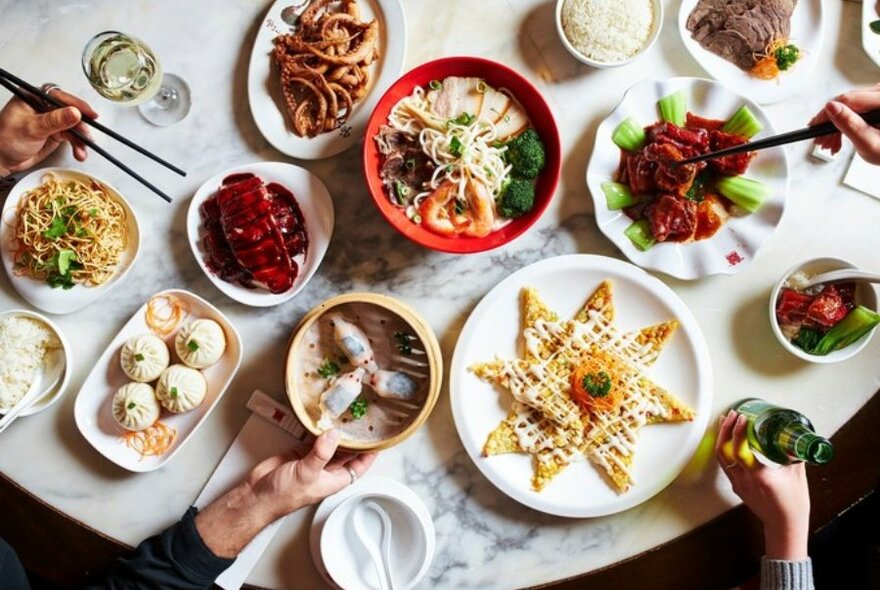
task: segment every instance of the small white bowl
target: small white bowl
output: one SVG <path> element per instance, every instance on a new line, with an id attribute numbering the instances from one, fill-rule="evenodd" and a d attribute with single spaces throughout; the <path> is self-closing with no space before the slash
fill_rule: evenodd
<path id="1" fill-rule="evenodd" d="M 809 276 L 840 269 L 856 269 L 857 267 L 846 261 L 834 258 L 817 258 L 795 265 L 786 271 L 771 293 L 769 304 L 770 323 L 774 334 L 781 345 L 789 352 L 800 359 L 817 364 L 828 364 L 843 361 L 853 357 L 866 347 L 877 329 L 871 331 L 856 342 L 844 348 L 833 351 L 823 356 L 809 354 L 787 340 L 781 330 L 776 317 L 776 304 L 781 290 L 790 276 L 799 271 L 803 271 Z M 870 283 L 856 282 L 855 302 L 877 311 L 878 299 L 874 288 Z"/>
<path id="2" fill-rule="evenodd" d="M 67 389 L 72 369 L 71 347 L 58 326 L 46 317 L 38 313 L 21 309 L 14 309 L 0 313 L 0 319 L 7 317 L 20 317 L 32 319 L 40 322 L 47 326 L 56 336 L 61 344 L 61 351 L 64 364 L 62 377 L 57 385 L 19 415 L 23 417 L 32 415 L 49 407 L 60 399 Z"/>
<path id="3" fill-rule="evenodd" d="M 408 590 L 416 586 L 426 574 L 432 560 L 435 546 L 435 532 L 430 513 L 415 493 L 398 482 L 384 477 L 367 477 L 324 501 L 319 507 L 313 520 L 310 543 L 313 555 L 319 570 L 332 585 L 347 590 L 373 590 L 378 587 L 377 575 L 370 559 L 350 524 L 351 511 L 364 500 L 374 500 L 388 512 L 392 522 L 391 543 L 391 559 L 396 589 Z"/>
<path id="4" fill-rule="evenodd" d="M 606 62 L 598 61 L 587 56 L 577 50 L 567 37 L 563 28 L 562 19 L 562 11 L 565 0 L 557 0 L 555 13 L 556 29 L 561 42 L 568 52 L 577 60 L 592 67 L 603 69 L 620 67 L 634 62 L 652 48 L 658 38 L 663 25 L 664 15 L 663 0 L 651 0 L 654 16 L 651 32 L 645 45 L 633 56 L 619 62 Z"/>

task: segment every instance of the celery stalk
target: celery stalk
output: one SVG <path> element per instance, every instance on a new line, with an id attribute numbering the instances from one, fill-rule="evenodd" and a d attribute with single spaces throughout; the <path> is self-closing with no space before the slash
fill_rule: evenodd
<path id="1" fill-rule="evenodd" d="M 633 243 L 639 250 L 646 251 L 653 247 L 656 242 L 652 234 L 648 220 L 641 219 L 632 223 L 624 232 L 624 233 Z"/>
<path id="2" fill-rule="evenodd" d="M 617 146 L 626 151 L 633 152 L 638 151 L 645 144 L 647 139 L 643 128 L 636 123 L 634 119 L 629 117 L 622 121 L 614 131 L 612 135 L 612 140 Z"/>
<path id="3" fill-rule="evenodd" d="M 750 213 L 757 211 L 771 194 L 772 192 L 771 188 L 755 180 L 740 176 L 724 177 L 717 182 L 717 187 L 720 193 L 729 199 L 740 208 Z"/>
<path id="4" fill-rule="evenodd" d="M 628 186 L 621 183 L 608 181 L 601 184 L 601 187 L 605 195 L 608 209 L 611 210 L 619 210 L 634 205 L 639 201 L 632 195 Z"/>
<path id="5" fill-rule="evenodd" d="M 743 104 L 725 124 L 722 128 L 723 132 L 743 137 L 750 138 L 756 135 L 763 129 L 762 125 L 747 106 Z"/>
<path id="6" fill-rule="evenodd" d="M 687 107 L 687 103 L 686 98 L 683 92 L 680 90 L 670 95 L 662 98 L 658 102 L 658 106 L 662 120 L 668 122 L 674 123 L 680 127 L 684 127 L 686 123 Z"/>
<path id="7" fill-rule="evenodd" d="M 810 352 L 815 355 L 824 356 L 835 350 L 846 347 L 860 339 L 880 323 L 880 315 L 866 307 L 860 305 L 849 313 L 846 317 L 827 332 Z"/>

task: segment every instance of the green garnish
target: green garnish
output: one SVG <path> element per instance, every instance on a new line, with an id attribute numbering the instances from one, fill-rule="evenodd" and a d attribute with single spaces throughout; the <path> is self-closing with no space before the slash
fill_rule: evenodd
<path id="1" fill-rule="evenodd" d="M 75 251 L 66 249 L 58 251 L 57 268 L 60 275 L 66 275 L 70 272 L 71 263 L 75 261 Z"/>
<path id="2" fill-rule="evenodd" d="M 400 204 L 405 204 L 406 200 L 410 193 L 410 187 L 406 184 L 400 180 L 396 180 L 394 185 L 395 189 L 396 200 Z"/>
<path id="3" fill-rule="evenodd" d="M 136 403 L 134 402 L 129 402 L 126 407 L 130 410 L 135 408 L 136 407 Z"/>
<path id="4" fill-rule="evenodd" d="M 409 170 L 414 170 L 416 166 L 416 162 L 414 158 L 411 158 L 405 161 L 405 167 Z"/>
<path id="5" fill-rule="evenodd" d="M 871 22 L 870 21 L 869 26 L 870 30 L 876 34 L 880 34 L 880 20 L 876 20 Z"/>
<path id="6" fill-rule="evenodd" d="M 170 397 L 175 398 L 179 397 L 178 396 L 178 391 L 177 387 L 171 387 L 170 390 Z"/>
<path id="7" fill-rule="evenodd" d="M 43 237 L 53 240 L 62 237 L 67 231 L 67 220 L 62 217 L 53 217 L 51 222 L 49 228 L 43 231 Z"/>
<path id="8" fill-rule="evenodd" d="M 194 352 L 200 349 L 198 342 L 194 340 L 191 340 L 187 342 L 187 347 L 190 351 Z"/>
<path id="9" fill-rule="evenodd" d="M 456 201 L 454 207 L 454 211 L 456 215 L 461 215 L 465 212 L 465 207 L 463 203 L 457 200 Z"/>
<path id="10" fill-rule="evenodd" d="M 625 151 L 631 152 L 635 152 L 645 145 L 647 138 L 644 129 L 636 123 L 634 119 L 630 117 L 621 122 L 614 131 L 612 135 L 612 141 L 619 147 Z"/>
<path id="11" fill-rule="evenodd" d="M 533 128 L 528 128 L 506 144 L 506 149 L 503 154 L 504 159 L 511 165 L 513 176 L 526 179 L 536 179 L 546 163 L 546 149 L 538 133 Z"/>
<path id="12" fill-rule="evenodd" d="M 497 203 L 498 212 L 504 217 L 509 218 L 518 218 L 530 212 L 534 206 L 535 198 L 535 194 L 534 185 L 531 181 L 520 178 L 512 178 L 504 187 L 500 198 Z"/>
<path id="13" fill-rule="evenodd" d="M 140 353 L 136 353 L 134 356 L 134 357 L 137 362 L 141 362 L 145 360 L 145 359 L 144 355 Z"/>
<path id="14" fill-rule="evenodd" d="M 802 327 L 792 341 L 792 344 L 800 348 L 806 352 L 811 352 L 821 339 L 819 332 L 811 328 Z"/>
<path id="15" fill-rule="evenodd" d="M 860 305 L 853 310 L 842 320 L 831 328 L 809 352 L 815 355 L 824 356 L 835 350 L 842 349 L 859 340 L 880 323 L 880 315 L 867 307 Z"/>
<path id="16" fill-rule="evenodd" d="M 433 80 L 429 82 L 429 88 L 433 90 L 439 90 L 441 87 L 441 83 L 437 80 Z"/>
<path id="17" fill-rule="evenodd" d="M 448 120 L 448 125 L 455 124 L 463 126 L 469 126 L 476 120 L 476 116 L 470 114 L 466 112 L 462 112 L 457 118 Z"/>
<path id="18" fill-rule="evenodd" d="M 685 196 L 688 199 L 699 203 L 704 200 L 705 186 L 708 176 L 708 170 L 706 170 L 697 175 Z"/>
<path id="19" fill-rule="evenodd" d="M 98 209 L 96 208 L 90 208 L 88 212 L 90 216 L 94 217 L 95 216 L 98 214 Z"/>
<path id="20" fill-rule="evenodd" d="M 601 188 L 606 198 L 607 206 L 609 210 L 620 210 L 634 205 L 638 203 L 638 199 L 633 196 L 628 186 L 624 184 L 615 182 L 608 181 L 601 184 Z"/>
<path id="21" fill-rule="evenodd" d="M 394 338 L 397 344 L 397 348 L 400 353 L 408 355 L 412 354 L 412 350 L 411 341 L 412 337 L 405 332 L 399 331 L 394 333 Z"/>
<path id="22" fill-rule="evenodd" d="M 335 375 L 340 372 L 340 366 L 334 361 L 329 359 L 325 359 L 321 366 L 317 370 L 318 375 L 325 379 Z"/>
<path id="23" fill-rule="evenodd" d="M 349 411 L 353 418 L 356 420 L 360 419 L 366 415 L 368 403 L 365 399 L 358 397 L 349 407 Z"/>
<path id="24" fill-rule="evenodd" d="M 72 250 L 65 249 L 56 252 L 44 267 L 44 270 L 48 271 L 46 282 L 53 288 L 71 289 L 74 284 L 71 274 L 71 270 L 78 270 L 82 269 L 82 265 L 76 261 L 75 252 Z"/>
<path id="25" fill-rule="evenodd" d="M 672 94 L 661 98 L 658 102 L 658 107 L 662 121 L 670 122 L 680 127 L 684 127 L 686 122 L 687 106 L 687 101 L 683 92 L 680 90 Z"/>
<path id="26" fill-rule="evenodd" d="M 656 241 L 651 231 L 650 222 L 646 219 L 641 219 L 632 223 L 624 232 L 624 233 L 640 251 L 647 251 L 655 245 Z"/>
<path id="27" fill-rule="evenodd" d="M 486 83 L 482 80 L 480 80 L 477 84 L 476 89 L 478 93 L 482 94 L 486 92 L 487 91 L 487 87 Z"/>
<path id="28" fill-rule="evenodd" d="M 792 44 L 788 44 L 778 48 L 774 51 L 774 55 L 777 66 L 781 71 L 788 71 L 797 62 L 800 57 L 800 51 L 798 47 Z"/>
<path id="29" fill-rule="evenodd" d="M 607 372 L 603 371 L 596 373 L 591 372 L 586 374 L 582 381 L 583 388 L 593 397 L 604 397 L 609 394 L 611 387 L 611 379 Z"/>
<path id="30" fill-rule="evenodd" d="M 462 156 L 463 147 L 462 143 L 457 136 L 453 136 L 450 142 L 450 153 L 457 158 Z"/>

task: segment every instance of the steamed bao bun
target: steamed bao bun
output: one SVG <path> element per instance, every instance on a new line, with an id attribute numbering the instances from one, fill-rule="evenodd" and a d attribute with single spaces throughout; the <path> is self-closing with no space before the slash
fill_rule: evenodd
<path id="1" fill-rule="evenodd" d="M 182 327 L 178 332 L 175 339 L 175 348 L 178 356 L 185 365 L 197 369 L 202 369 L 212 366 L 219 360 L 226 348 L 226 338 L 222 328 L 216 321 L 208 319 L 198 319 Z"/>
<path id="2" fill-rule="evenodd" d="M 170 361 L 170 354 L 167 346 L 164 341 L 152 334 L 146 334 L 130 338 L 123 346 L 120 353 L 120 361 L 121 367 L 127 376 L 134 381 L 145 383 L 155 381 L 168 366 Z"/>
<path id="3" fill-rule="evenodd" d="M 133 382 L 120 387 L 114 396 L 112 404 L 112 413 L 116 422 L 125 429 L 135 431 L 141 431 L 151 426 L 158 420 L 160 413 L 160 407 L 155 395 L 153 387 L 145 383 Z"/>
<path id="4" fill-rule="evenodd" d="M 163 371 L 157 383 L 156 392 L 156 397 L 161 405 L 171 412 L 180 413 L 189 411 L 199 406 L 204 400 L 207 390 L 207 382 L 201 371 L 179 364 L 174 364 Z"/>

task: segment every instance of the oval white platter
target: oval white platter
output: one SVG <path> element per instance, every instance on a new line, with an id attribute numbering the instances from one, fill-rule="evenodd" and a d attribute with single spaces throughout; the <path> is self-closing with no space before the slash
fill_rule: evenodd
<path id="1" fill-rule="evenodd" d="M 378 45 L 381 56 L 369 68 L 371 86 L 363 100 L 354 106 L 352 114 L 343 126 L 335 130 L 312 138 L 300 137 L 293 133 L 283 106 L 283 97 L 272 55 L 274 37 L 291 32 L 291 28 L 281 19 L 281 12 L 287 7 L 299 4 L 296 0 L 276 0 L 269 9 L 258 31 L 251 54 L 248 75 L 248 98 L 252 115 L 263 136 L 278 150 L 290 156 L 303 159 L 318 159 L 333 156 L 356 144 L 363 136 L 368 119 L 379 99 L 401 73 L 405 58 L 406 44 L 406 21 L 400 0 L 358 0 L 361 20 L 367 22 L 374 18 L 378 20 L 380 31 Z"/>
<path id="2" fill-rule="evenodd" d="M 688 17 L 699 0 L 682 0 L 680 7 L 678 21 L 679 32 L 686 49 L 702 68 L 713 78 L 733 88 L 761 104 L 773 104 L 781 101 L 813 82 L 813 73 L 819 60 L 823 44 L 825 31 L 825 21 L 822 4 L 822 0 L 800 0 L 792 14 L 790 26 L 790 40 L 801 49 L 802 57 L 792 69 L 783 73 L 775 80 L 763 80 L 753 77 L 725 59 L 705 49 L 693 39 L 686 25 Z"/>
<path id="3" fill-rule="evenodd" d="M 587 168 L 587 184 L 592 195 L 596 219 L 600 229 L 632 262 L 640 267 L 660 271 L 680 279 L 692 280 L 715 274 L 735 274 L 749 264 L 764 242 L 781 222 L 789 189 L 789 176 L 787 156 L 783 147 L 760 150 L 744 175 L 759 181 L 772 188 L 772 194 L 756 213 L 734 213 L 715 235 L 705 240 L 681 243 L 673 242 L 657 243 L 647 251 L 639 250 L 623 232 L 633 221 L 622 211 L 608 210 L 601 184 L 614 179 L 620 160 L 620 150 L 611 139 L 614 130 L 626 117 L 632 117 L 639 125 L 646 126 L 660 120 L 656 101 L 681 89 L 687 97 L 687 110 L 701 117 L 726 120 L 743 104 L 747 105 L 764 127 L 755 139 L 774 135 L 776 131 L 766 114 L 757 104 L 715 81 L 682 77 L 659 81 L 646 79 L 627 90 L 619 104 L 597 129 L 593 152 Z"/>
<path id="4" fill-rule="evenodd" d="M 874 32 L 870 27 L 871 22 L 880 20 L 880 4 L 875 0 L 862 0 L 862 47 L 871 60 L 878 66 L 880 66 L 880 34 Z"/>
<path id="5" fill-rule="evenodd" d="M 669 485 L 687 464 L 703 436 L 710 417 L 713 389 L 710 357 L 701 329 L 683 301 L 663 282 L 632 265 L 611 258 L 576 254 L 546 259 L 519 270 L 494 287 L 471 313 L 457 342 L 451 366 L 450 395 L 455 424 L 466 451 L 483 474 L 500 490 L 520 503 L 541 512 L 568 517 L 595 517 L 623 511 L 646 501 Z M 680 325 L 654 365 L 647 372 L 648 376 L 697 411 L 695 421 L 675 424 L 649 425 L 640 430 L 632 468 L 634 483 L 629 491 L 619 495 L 588 461 L 572 463 L 541 492 L 531 490 L 532 457 L 524 453 L 482 457 L 482 450 L 489 433 L 507 416 L 512 398 L 508 393 L 476 377 L 467 367 L 496 358 L 511 359 L 521 358 L 521 289 L 534 286 L 545 302 L 565 320 L 574 316 L 597 286 L 606 278 L 612 281 L 617 328 L 627 332 L 676 318 Z"/>
<path id="6" fill-rule="evenodd" d="M 302 290 L 319 267 L 331 240 L 334 224 L 333 202 L 323 182 L 316 176 L 304 169 L 290 164 L 278 162 L 259 162 L 235 167 L 218 174 L 207 180 L 196 192 L 190 203 L 187 215 L 187 232 L 192 251 L 200 267 L 217 288 L 232 299 L 249 306 L 262 307 L 274 306 L 289 300 Z M 285 292 L 276 294 L 263 289 L 250 289 L 235 283 L 226 282 L 212 272 L 206 264 L 207 254 L 203 246 L 204 229 L 200 209 L 201 205 L 219 189 L 224 178 L 228 176 L 247 172 L 258 176 L 266 183 L 274 182 L 282 185 L 293 193 L 303 214 L 309 239 L 309 247 L 306 257 L 298 256 L 299 272 L 291 288 Z"/>
<path id="7" fill-rule="evenodd" d="M 117 286 L 128 273 L 136 261 L 140 247 L 141 239 L 137 217 L 127 201 L 112 185 L 94 175 L 73 169 L 57 167 L 51 167 L 34 171 L 20 179 L 10 192 L 2 209 L 2 223 L 0 223 L 0 248 L 2 252 L 3 266 L 12 285 L 22 298 L 35 307 L 45 312 L 55 314 L 67 314 L 75 312 L 91 304 Z M 52 288 L 46 282 L 15 274 L 13 248 L 18 204 L 23 194 L 39 186 L 47 173 L 52 173 L 61 178 L 76 179 L 86 182 L 95 181 L 105 186 L 111 198 L 115 199 L 124 208 L 127 218 L 129 241 L 113 275 L 104 283 L 95 287 L 77 285 L 70 289 Z"/>
<path id="8" fill-rule="evenodd" d="M 147 472 L 160 468 L 169 461 L 195 433 L 222 397 L 238 370 L 242 356 L 241 336 L 231 322 L 215 307 L 200 297 L 188 291 L 173 289 L 160 292 L 155 295 L 173 295 L 189 305 L 189 315 L 181 322 L 179 327 L 192 320 L 202 318 L 211 319 L 221 324 L 227 339 L 227 348 L 217 364 L 202 371 L 208 383 L 207 394 L 202 404 L 192 411 L 180 414 L 173 414 L 163 409 L 160 421 L 177 430 L 177 436 L 172 446 L 161 456 L 142 457 L 122 440 L 123 429 L 117 425 L 112 415 L 112 400 L 117 389 L 130 381 L 120 367 L 119 354 L 124 343 L 130 338 L 151 332 L 145 321 L 146 303 L 142 305 L 114 338 L 85 380 L 76 398 L 74 411 L 77 427 L 89 443 L 108 460 L 130 471 Z M 178 362 L 174 345 L 176 330 L 163 340 L 170 346 L 172 364 Z"/>

